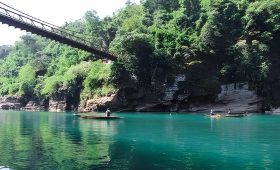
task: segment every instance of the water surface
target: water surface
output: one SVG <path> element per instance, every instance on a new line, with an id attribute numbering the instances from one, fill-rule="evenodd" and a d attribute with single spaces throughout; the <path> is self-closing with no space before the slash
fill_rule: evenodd
<path id="1" fill-rule="evenodd" d="M 211 119 L 201 114 L 158 114 L 148 113 L 142 114 L 138 113 L 116 114 L 124 118 L 120 120 L 87 120 L 76 118 L 70 113 L 26 112 L 0 111 L 0 167 L 8 167 L 12 169 L 130 169 L 199 169 L 279 169 L 280 165 L 280 116 L 251 115 L 243 118 L 231 118 Z"/>

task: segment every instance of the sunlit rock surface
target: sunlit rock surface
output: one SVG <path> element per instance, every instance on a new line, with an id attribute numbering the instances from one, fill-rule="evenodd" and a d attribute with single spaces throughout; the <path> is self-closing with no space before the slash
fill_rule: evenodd
<path id="1" fill-rule="evenodd" d="M 66 103 L 65 101 L 55 100 L 50 100 L 49 103 L 49 111 L 52 112 L 64 112 L 66 109 Z"/>
<path id="2" fill-rule="evenodd" d="M 26 110 L 33 111 L 44 110 L 48 107 L 50 106 L 46 105 L 46 101 L 44 100 L 40 101 L 29 101 L 23 109 Z M 57 109 L 56 107 L 55 111 Z M 54 107 L 53 105 L 52 107 Z"/>
<path id="3" fill-rule="evenodd" d="M 253 91 L 249 90 L 247 83 L 230 84 L 221 86 L 221 92 L 217 96 L 215 101 L 207 99 L 207 97 L 203 96 L 196 101 L 196 102 L 189 100 L 189 94 L 183 91 L 178 87 L 178 82 L 183 83 L 186 81 L 184 76 L 178 76 L 175 78 L 175 82 L 171 86 L 166 88 L 165 94 L 161 100 L 153 99 L 149 96 L 148 92 L 144 92 L 140 90 L 126 89 L 121 90 L 114 94 L 107 96 L 94 99 L 90 99 L 80 104 L 78 111 L 81 112 L 99 111 L 103 111 L 109 108 L 114 111 L 126 111 L 149 112 L 178 112 L 176 111 L 185 112 L 208 112 L 212 109 L 216 112 L 225 113 L 229 109 L 233 112 L 257 112 L 261 111 L 262 107 L 262 99 Z"/>
<path id="4" fill-rule="evenodd" d="M 98 98 L 94 99 L 87 100 L 84 104 L 80 104 L 79 109 L 78 107 L 78 112 L 89 112 L 94 111 L 98 112 L 99 111 L 103 111 L 107 109 L 108 108 L 115 110 L 117 110 L 119 103 L 119 101 L 116 95 L 117 94 L 111 94 L 113 95 Z"/>
<path id="5" fill-rule="evenodd" d="M 20 100 L 21 100 L 20 97 L 10 96 L 3 96 L 5 97 L 0 97 L 0 109 L 6 110 L 11 109 L 20 109 L 22 106 Z"/>
<path id="6" fill-rule="evenodd" d="M 261 111 L 262 105 L 262 98 L 259 97 L 256 93 L 256 92 L 249 90 L 248 85 L 247 83 L 237 83 L 236 85 L 232 84 L 222 85 L 221 87 L 221 91 L 217 98 L 216 102 L 214 103 L 203 105 L 190 105 L 189 111 L 200 112 L 198 111 L 208 112 L 212 109 L 216 112 L 227 112 L 229 108 L 232 112 L 257 112 Z"/>
<path id="7" fill-rule="evenodd" d="M 47 109 L 51 112 L 62 112 L 66 111 L 66 97 L 62 94 L 58 94 L 51 96 L 51 98 L 49 100 L 49 109 Z"/>
<path id="8" fill-rule="evenodd" d="M 271 113 L 274 114 L 280 115 L 280 107 L 278 108 L 273 108 Z"/>

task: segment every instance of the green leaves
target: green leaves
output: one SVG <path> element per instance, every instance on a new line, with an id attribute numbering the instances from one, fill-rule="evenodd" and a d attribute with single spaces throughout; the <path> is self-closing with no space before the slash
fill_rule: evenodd
<path id="1" fill-rule="evenodd" d="M 82 98 L 90 97 L 103 96 L 107 95 L 114 92 L 115 90 L 111 83 L 111 64 L 104 64 L 100 61 L 97 61 L 93 63 L 89 72 L 85 79 L 84 84 L 83 82 L 84 88 L 82 94 Z"/>
<path id="2" fill-rule="evenodd" d="M 91 42 L 93 46 L 106 50 L 110 49 L 110 52 L 118 56 L 118 61 L 111 64 L 105 64 L 100 61 L 95 62 L 89 61 L 95 57 L 85 52 L 39 37 L 29 34 L 25 35 L 8 54 L 3 54 L 0 60 L 0 95 L 13 94 L 31 96 L 39 96 L 43 95 L 47 97 L 57 93 L 63 93 L 68 97 L 85 99 L 98 96 L 106 96 L 120 88 L 129 87 L 144 89 L 148 92 L 152 91 L 156 94 L 161 94 L 163 87 L 169 77 L 179 74 L 184 74 L 187 78 L 187 83 L 180 85 L 193 95 L 216 95 L 219 85 L 225 83 L 233 83 L 241 81 L 248 81 L 251 88 L 256 89 L 262 96 L 273 96 L 272 90 L 280 88 L 279 76 L 280 68 L 279 50 L 280 10 L 279 0 L 262 0 L 258 1 L 240 0 L 143 0 L 140 5 L 127 2 L 127 6 L 120 10 L 111 17 L 99 18 L 96 12 L 92 10 L 87 12 L 82 18 L 76 21 L 66 23 L 63 27 L 76 32 L 80 36 Z"/>
<path id="3" fill-rule="evenodd" d="M 277 0 L 266 0 L 262 1 L 258 1 L 253 3 L 251 3 L 246 12 L 246 15 L 244 16 L 244 20 L 246 23 L 246 30 L 250 32 L 252 35 L 260 33 L 264 31 L 279 32 L 280 30 L 280 13 L 279 15 L 280 8 L 279 6 L 280 2 Z"/>
<path id="4" fill-rule="evenodd" d="M 150 35 L 138 33 L 128 33 L 126 34 L 118 37 L 112 42 L 111 47 L 111 51 L 118 55 L 119 56 L 118 61 L 128 72 L 130 76 L 130 79 L 139 85 L 143 85 L 145 84 L 148 88 L 151 82 L 150 78 L 151 74 L 151 60 L 153 53 L 152 38 Z"/>
<path id="5" fill-rule="evenodd" d="M 50 76 L 52 77 L 47 77 L 44 81 L 44 86 L 42 90 L 42 94 L 50 96 L 53 94 L 54 94 L 59 91 L 59 89 L 63 87 L 63 84 L 65 80 L 63 76 Z"/>
<path id="6" fill-rule="evenodd" d="M 33 94 L 33 90 L 35 86 L 36 81 L 35 76 L 35 71 L 33 67 L 30 65 L 28 64 L 24 66 L 19 70 L 19 74 L 16 80 L 17 80 L 18 87 L 18 91 L 16 93 L 21 96 L 32 96 Z M 17 90 L 11 90 L 10 92 L 12 93 L 16 91 Z"/>

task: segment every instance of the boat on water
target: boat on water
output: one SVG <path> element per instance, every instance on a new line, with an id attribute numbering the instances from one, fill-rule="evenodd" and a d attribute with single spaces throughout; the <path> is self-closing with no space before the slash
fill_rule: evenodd
<path id="1" fill-rule="evenodd" d="M 230 117 L 243 117 L 247 116 L 247 113 L 232 113 L 228 114 L 212 114 L 207 116 L 210 116 L 211 118 L 215 118 Z"/>
<path id="2" fill-rule="evenodd" d="M 245 113 L 243 114 L 227 114 L 223 116 L 225 117 L 244 117 L 248 115 Z"/>
<path id="3" fill-rule="evenodd" d="M 88 115 L 74 114 L 75 116 L 86 119 L 93 119 L 108 120 L 120 119 L 123 117 L 113 116 L 100 116 Z"/>

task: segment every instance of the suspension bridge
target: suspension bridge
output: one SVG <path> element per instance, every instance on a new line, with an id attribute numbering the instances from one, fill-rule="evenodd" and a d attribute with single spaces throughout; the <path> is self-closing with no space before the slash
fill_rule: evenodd
<path id="1" fill-rule="evenodd" d="M 91 46 L 91 42 L 88 41 L 78 35 L 78 33 L 52 24 L 34 17 L 29 15 L 1 2 L 0 3 L 0 22 L 19 29 L 27 31 L 40 36 L 45 37 L 58 42 L 69 45 L 69 46 L 86 51 L 94 55 L 99 58 L 108 59 L 113 61 L 117 59 L 117 57 L 111 54 Z"/>

